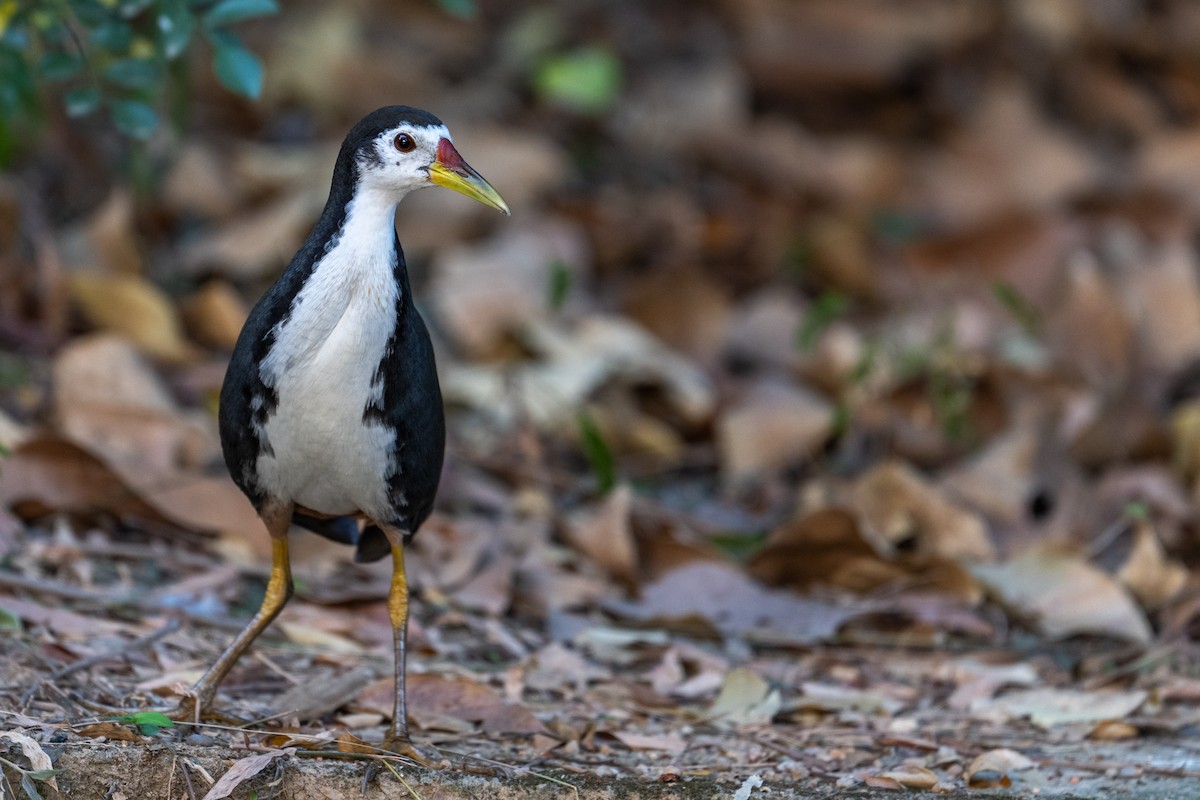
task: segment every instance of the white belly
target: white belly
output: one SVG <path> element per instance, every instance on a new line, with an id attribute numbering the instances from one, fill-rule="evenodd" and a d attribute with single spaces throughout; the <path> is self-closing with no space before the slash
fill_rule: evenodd
<path id="1" fill-rule="evenodd" d="M 298 296 L 287 319 L 276 328 L 275 341 L 259 369 L 264 383 L 276 391 L 278 403 L 259 432 L 267 444 L 256 464 L 259 484 L 270 489 L 270 494 L 324 514 L 345 514 L 360 511 L 375 519 L 388 520 L 391 510 L 387 483 L 397 464 L 394 456 L 395 432 L 373 418 L 364 420 L 364 409 L 382 397 L 383 385 L 375 376 L 397 322 L 397 287 L 393 274 L 390 224 L 384 230 L 388 245 L 354 252 L 343 246 L 336 247 L 321 260 Z"/>

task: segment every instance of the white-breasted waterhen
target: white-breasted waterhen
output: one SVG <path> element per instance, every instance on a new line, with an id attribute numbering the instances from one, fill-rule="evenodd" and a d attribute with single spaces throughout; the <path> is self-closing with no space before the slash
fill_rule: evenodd
<path id="1" fill-rule="evenodd" d="M 279 279 L 253 308 L 237 341 L 220 395 L 219 422 L 224 458 L 233 478 L 254 504 L 272 539 L 272 567 L 263 603 L 251 621 L 219 657 L 172 716 L 189 719 L 209 713 L 219 685 L 239 656 L 283 608 L 293 591 L 288 552 L 288 530 L 293 523 L 357 547 L 356 560 L 371 561 L 392 554 L 393 572 L 388 604 L 394 634 L 395 708 L 384 749 L 414 755 L 406 724 L 405 648 L 409 601 L 403 549 L 431 512 L 442 466 L 445 434 L 442 403 L 430 338 L 413 301 L 407 269 L 394 224 L 396 205 L 410 191 L 432 185 L 446 186 L 508 214 L 507 205 L 493 187 L 460 157 L 443 122 L 428 112 L 407 106 L 388 106 L 365 116 L 346 136 L 335 164 L 329 197 L 319 221 Z"/>

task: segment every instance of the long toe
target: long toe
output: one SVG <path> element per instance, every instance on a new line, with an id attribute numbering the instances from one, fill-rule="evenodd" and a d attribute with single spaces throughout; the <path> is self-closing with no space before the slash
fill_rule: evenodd
<path id="1" fill-rule="evenodd" d="M 398 734 L 389 734 L 380 745 L 380 750 L 393 754 L 402 756 L 427 769 L 440 770 L 448 768 L 451 764 L 440 752 L 433 748 L 424 749 L 416 747 L 409 737 Z M 386 770 L 381 759 L 374 759 L 369 762 L 363 778 L 362 787 L 364 794 L 367 787 L 375 777 Z"/>

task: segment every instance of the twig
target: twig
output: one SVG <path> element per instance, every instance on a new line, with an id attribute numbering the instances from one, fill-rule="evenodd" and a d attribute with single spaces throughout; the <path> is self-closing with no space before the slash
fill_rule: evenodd
<path id="1" fill-rule="evenodd" d="M 418 800 L 422 800 L 421 796 L 408 784 L 397 770 L 387 761 L 383 761 L 383 765 L 391 772 L 404 787 L 408 791 L 410 795 Z"/>
<path id="2" fill-rule="evenodd" d="M 114 650 L 98 653 L 65 666 L 53 673 L 47 680 L 53 682 L 61 679 L 73 673 L 90 667 L 108 660 L 122 658 L 130 653 L 147 647 L 176 631 L 181 627 L 181 620 L 173 617 L 157 630 L 133 640 L 119 650 Z"/>

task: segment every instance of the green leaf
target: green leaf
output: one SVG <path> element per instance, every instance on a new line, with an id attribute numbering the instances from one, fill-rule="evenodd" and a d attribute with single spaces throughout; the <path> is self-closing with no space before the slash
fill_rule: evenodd
<path id="1" fill-rule="evenodd" d="M 257 98 L 261 93 L 263 77 L 262 65 L 256 56 L 231 37 L 220 39 L 214 56 L 213 67 L 217 77 L 224 86 L 234 92 L 250 98 Z"/>
<path id="2" fill-rule="evenodd" d="M 41 781 L 47 781 L 64 772 L 62 768 L 47 768 L 49 769 L 31 770 L 25 771 L 25 774 L 31 778 Z"/>
<path id="3" fill-rule="evenodd" d="M 132 43 L 134 37 L 132 28 L 126 23 L 118 20 L 110 20 L 91 29 L 89 33 L 89 40 L 93 44 L 112 53 L 124 53 Z"/>
<path id="4" fill-rule="evenodd" d="M 174 722 L 168 717 L 159 711 L 138 711 L 121 716 L 116 720 L 122 724 L 136 726 L 143 735 L 153 736 L 161 729 L 175 726 Z"/>
<path id="5" fill-rule="evenodd" d="M 68 115 L 72 117 L 84 116 L 93 112 L 97 109 L 101 101 L 101 95 L 98 89 L 92 86 L 72 88 L 64 94 L 64 104 Z"/>
<path id="6" fill-rule="evenodd" d="M 1015 287 L 1006 282 L 998 282 L 993 285 L 993 293 L 996 298 L 1006 309 L 1029 335 L 1036 335 L 1040 325 L 1040 319 L 1037 309 L 1017 291 Z"/>
<path id="7" fill-rule="evenodd" d="M 40 60 L 38 66 L 38 71 L 45 80 L 52 81 L 64 80 L 73 76 L 79 72 L 82 66 L 82 61 L 78 56 L 72 53 L 58 51 L 46 53 Z"/>
<path id="8" fill-rule="evenodd" d="M 22 624 L 20 618 L 15 614 L 0 606 L 0 631 L 18 631 L 22 629 Z"/>
<path id="9" fill-rule="evenodd" d="M 564 304 L 569 293 L 573 276 L 568 266 L 559 261 L 554 261 L 550 266 L 548 294 L 548 305 L 550 309 L 556 311 L 561 309 Z"/>
<path id="10" fill-rule="evenodd" d="M 160 68 L 158 63 L 152 60 L 146 59 L 127 58 L 114 61 L 104 70 L 104 77 L 118 85 L 133 89 L 148 89 L 156 85 L 160 77 Z"/>
<path id="11" fill-rule="evenodd" d="M 849 304 L 849 300 L 844 294 L 834 291 L 828 291 L 821 295 L 806 315 L 797 332 L 797 346 L 802 350 L 806 351 L 810 350 L 820 341 L 821 337 L 831 324 L 844 314 Z"/>
<path id="12" fill-rule="evenodd" d="M 617 98 L 621 80 L 621 69 L 617 58 L 609 50 L 597 47 L 588 47 L 548 59 L 537 70 L 534 77 L 534 87 L 544 100 L 582 113 L 599 114 L 607 110 Z"/>
<path id="13" fill-rule="evenodd" d="M 23 773 L 21 777 L 21 785 L 29 800 L 43 800 L 42 796 L 37 789 L 33 779 L 27 773 Z"/>
<path id="14" fill-rule="evenodd" d="M 161 35 L 161 41 L 164 55 L 169 59 L 174 59 L 183 53 L 191 39 L 196 26 L 195 18 L 181 0 L 176 0 L 164 5 L 157 18 L 157 25 Z"/>
<path id="15" fill-rule="evenodd" d="M 147 139 L 158 126 L 158 117 L 154 109 L 144 102 L 130 99 L 114 100 L 110 103 L 110 110 L 113 121 L 117 128 L 130 137 L 137 139 Z"/>
<path id="16" fill-rule="evenodd" d="M 445 12 L 463 19 L 474 19 L 478 12 L 478 8 L 475 0 L 437 0 L 438 6 Z"/>
<path id="17" fill-rule="evenodd" d="M 205 24 L 210 27 L 216 27 L 226 25 L 247 19 L 277 13 L 279 9 L 278 3 L 273 0 L 222 0 L 203 16 Z"/>
<path id="18" fill-rule="evenodd" d="M 580 438 L 583 449 L 601 493 L 608 493 L 616 484 L 616 472 L 615 459 L 611 450 L 591 415 L 584 411 L 580 411 L 577 420 Z"/>

